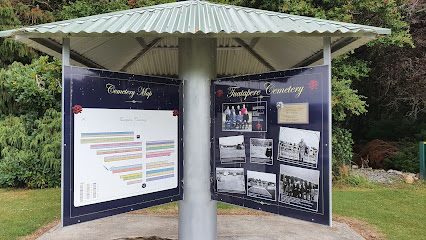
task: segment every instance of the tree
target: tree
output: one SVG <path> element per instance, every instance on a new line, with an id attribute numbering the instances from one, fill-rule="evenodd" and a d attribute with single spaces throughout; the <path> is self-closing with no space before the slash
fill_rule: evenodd
<path id="1" fill-rule="evenodd" d="M 7 115 L 11 114 L 15 115 L 30 114 L 37 118 L 44 115 L 46 109 L 53 108 L 57 110 L 61 110 L 61 63 L 58 59 L 54 59 L 44 56 L 27 65 L 17 62 L 15 62 L 6 69 L 0 69 L 0 115 Z"/>
<path id="2" fill-rule="evenodd" d="M 35 57 L 35 52 L 31 49 L 22 44 L 12 40 L 8 39 L 0 38 L 0 68 L 5 67 L 15 61 L 25 62 L 27 63 L 31 61 L 31 59 Z M 14 10 L 9 0 L 0 0 L 0 31 L 11 29 L 18 27 L 21 23 L 15 15 Z"/>
<path id="3" fill-rule="evenodd" d="M 94 0 L 78 0 L 69 5 L 64 5 L 58 15 L 58 19 L 70 19 L 88 16 L 100 14 L 117 11 L 125 10 L 130 8 L 126 0 L 115 0 L 107 1 L 109 0 L 104 1 Z"/>
<path id="4" fill-rule="evenodd" d="M 368 117 L 368 121 L 384 119 L 398 119 L 407 118 L 413 122 L 420 121 L 426 117 L 426 86 L 425 82 L 426 76 L 426 18 L 425 5 L 416 4 L 417 1 L 413 1 L 411 5 L 407 5 L 404 12 L 407 20 L 410 24 L 414 48 L 410 46 L 401 47 L 395 46 L 376 48 L 369 52 L 365 51 L 357 57 L 371 61 L 373 66 L 369 80 L 363 83 L 357 82 L 355 86 L 366 96 L 371 96 L 368 101 L 370 106 L 373 111 Z"/>

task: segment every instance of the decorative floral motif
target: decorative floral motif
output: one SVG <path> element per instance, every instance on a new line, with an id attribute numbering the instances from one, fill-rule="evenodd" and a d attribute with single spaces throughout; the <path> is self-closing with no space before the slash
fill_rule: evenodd
<path id="1" fill-rule="evenodd" d="M 256 126 L 257 130 L 262 130 L 262 124 L 258 123 Z"/>
<path id="2" fill-rule="evenodd" d="M 311 80 L 308 84 L 310 89 L 313 90 L 318 88 L 319 84 L 317 81 L 313 80 Z"/>
<path id="3" fill-rule="evenodd" d="M 83 109 L 82 106 L 78 105 L 74 105 L 76 106 L 72 107 L 73 113 L 76 114 L 81 113 Z"/>
<path id="4" fill-rule="evenodd" d="M 179 111 L 178 110 L 174 110 L 173 112 L 173 116 L 178 116 L 179 115 Z"/>
<path id="5" fill-rule="evenodd" d="M 277 109 L 281 109 L 284 105 L 284 103 L 282 102 L 277 102 L 276 105 Z"/>
<path id="6" fill-rule="evenodd" d="M 220 89 L 216 92 L 217 96 L 217 97 L 221 97 L 223 94 L 223 90 Z"/>

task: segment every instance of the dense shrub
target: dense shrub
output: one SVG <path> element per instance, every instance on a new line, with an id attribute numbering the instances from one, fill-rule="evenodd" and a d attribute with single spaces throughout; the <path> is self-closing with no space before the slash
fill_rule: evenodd
<path id="1" fill-rule="evenodd" d="M 373 136 L 377 136 L 383 139 L 387 139 L 394 142 L 387 142 L 380 140 L 374 140 L 370 142 L 357 154 L 358 158 L 354 157 L 354 161 L 358 163 L 359 157 L 360 156 L 368 156 L 371 162 L 380 163 L 372 166 L 375 167 L 382 167 L 386 169 L 393 169 L 403 171 L 416 173 L 419 172 L 419 156 L 418 141 L 426 141 L 426 123 L 417 124 L 414 122 L 406 122 L 399 120 L 384 120 L 373 124 L 369 131 L 369 137 Z"/>
<path id="2" fill-rule="evenodd" d="M 353 154 L 352 146 L 354 142 L 353 143 L 351 132 L 348 130 L 337 126 L 333 126 L 332 133 L 332 161 L 334 166 L 349 165 L 351 161 Z"/>
<path id="3" fill-rule="evenodd" d="M 32 151 L 37 153 L 40 159 L 44 164 L 49 166 L 53 171 L 60 172 L 61 168 L 61 127 L 61 113 L 58 111 L 52 109 L 48 109 L 42 118 L 35 121 L 36 130 L 34 131 L 29 139 L 29 149 Z"/>
<path id="4" fill-rule="evenodd" d="M 384 168 L 384 160 L 389 157 L 394 155 L 401 150 L 398 146 L 398 143 L 394 142 L 388 142 L 377 139 L 374 140 L 369 142 L 362 148 L 360 152 L 355 155 L 353 159 L 354 162 L 361 166 L 361 157 L 369 160 L 368 167 L 377 168 Z"/>
<path id="5" fill-rule="evenodd" d="M 6 69 L 0 69 L 0 187 L 27 187 L 34 188 L 55 187 L 60 185 L 61 153 L 61 79 L 61 64 L 59 60 L 46 57 L 41 57 L 27 65 L 15 62 Z"/>
<path id="6" fill-rule="evenodd" d="M 24 124 L 21 118 L 13 116 L 7 116 L 4 120 L 0 121 L 0 159 L 8 157 L 13 157 L 20 154 L 21 151 L 26 148 L 25 146 L 27 142 L 27 134 L 25 130 Z"/>
<path id="7" fill-rule="evenodd" d="M 24 117 L 9 116 L 0 122 L 0 148 L 1 152 L 0 159 L 0 187 L 28 187 L 33 188 L 56 187 L 60 186 L 61 146 L 61 113 L 50 108 L 41 119 L 35 121 L 35 130 L 30 134 L 25 131 Z"/>
<path id="8" fill-rule="evenodd" d="M 401 151 L 400 151 L 393 155 L 385 159 L 384 163 L 384 167 L 388 169 L 393 169 L 402 171 L 407 172 L 418 173 L 420 168 L 419 159 L 419 150 L 418 143 L 414 143 L 410 141 L 401 141 L 400 144 Z"/>

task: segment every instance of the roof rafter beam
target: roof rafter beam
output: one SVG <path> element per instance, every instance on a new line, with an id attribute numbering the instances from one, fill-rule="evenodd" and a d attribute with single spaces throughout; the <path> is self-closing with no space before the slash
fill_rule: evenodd
<path id="1" fill-rule="evenodd" d="M 257 37 L 253 38 L 249 46 L 251 47 L 249 48 L 254 48 L 257 43 L 259 42 L 260 38 L 261 37 Z"/>
<path id="2" fill-rule="evenodd" d="M 290 68 L 295 68 L 308 66 L 322 59 L 323 57 L 323 51 L 321 48 L 321 50 L 312 55 L 304 60 L 293 66 Z M 331 45 L 331 53 L 332 53 L 339 50 L 344 47 L 356 41 L 358 39 L 354 37 L 350 37 L 348 38 L 343 38 L 338 40 Z"/>
<path id="3" fill-rule="evenodd" d="M 143 48 L 141 52 L 140 52 L 134 57 L 123 67 L 122 67 L 120 71 L 125 71 L 139 59 L 151 49 L 155 46 L 154 45 L 158 43 L 161 39 L 162 38 L 156 38 L 153 40 L 147 46 L 145 43 L 142 38 L 136 38 L 136 39 L 138 42 Z M 145 48 L 144 46 L 145 44 Z"/>
<path id="4" fill-rule="evenodd" d="M 137 37 L 136 39 L 140 45 L 144 48 L 148 47 L 147 46 L 146 42 L 144 41 L 142 37 Z"/>
<path id="5" fill-rule="evenodd" d="M 244 48 L 240 46 L 235 46 L 231 47 L 217 47 L 218 52 L 219 51 L 236 50 L 244 50 Z M 155 46 L 157 47 L 153 47 L 152 50 L 178 50 L 178 47 L 169 47 L 159 46 Z"/>
<path id="6" fill-rule="evenodd" d="M 254 57 L 266 67 L 271 71 L 275 71 L 276 69 L 270 64 L 261 56 L 255 51 L 254 51 L 252 47 L 251 47 L 242 40 L 243 39 L 237 38 L 233 38 L 234 40 L 244 48 Z"/>
<path id="7" fill-rule="evenodd" d="M 70 52 L 70 58 L 74 61 L 79 63 L 90 68 L 106 69 L 108 69 L 103 66 L 79 54 L 72 50 Z M 33 41 L 60 54 L 62 54 L 62 45 L 49 38 L 29 38 Z"/>

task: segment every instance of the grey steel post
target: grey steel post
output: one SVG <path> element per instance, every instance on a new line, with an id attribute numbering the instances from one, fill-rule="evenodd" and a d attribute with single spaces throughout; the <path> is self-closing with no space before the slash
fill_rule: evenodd
<path id="1" fill-rule="evenodd" d="M 183 105 L 184 131 L 183 135 L 184 145 L 183 154 L 184 152 L 184 200 L 179 202 L 179 239 L 184 240 L 213 240 L 217 238 L 217 206 L 216 201 L 211 200 L 210 185 L 210 80 L 216 78 L 216 55 L 217 41 L 214 37 L 209 39 L 203 38 L 196 39 L 184 38 L 179 40 L 179 78 L 184 80 L 184 94 Z"/>
<path id="2" fill-rule="evenodd" d="M 331 95 L 332 97 L 331 88 L 331 78 L 332 80 L 331 73 L 331 37 L 324 37 L 323 40 L 323 64 L 329 66 L 328 71 L 328 83 L 330 87 L 329 92 L 329 97 L 328 95 L 329 103 L 328 107 L 329 113 L 329 139 L 327 139 L 328 143 L 329 153 L 330 154 L 329 163 L 330 169 L 332 166 L 332 116 Z M 330 228 L 332 225 L 332 213 L 331 215 L 332 207 L 332 192 L 330 188 L 329 195 L 330 203 L 329 207 L 330 211 L 330 218 L 329 223 L 330 221 Z M 332 179 L 331 170 L 328 172 L 329 176 L 329 185 L 331 188 L 332 184 Z"/>
<path id="3" fill-rule="evenodd" d="M 68 38 L 63 38 L 62 43 L 62 105 L 61 103 L 62 109 L 62 125 L 61 129 L 62 129 L 61 160 L 62 164 L 61 165 L 61 214 L 61 224 L 63 227 L 63 204 L 62 206 L 63 201 L 62 197 L 64 196 L 64 180 L 63 176 L 64 172 L 64 129 L 65 122 L 64 121 L 65 117 L 64 106 L 64 66 L 69 66 L 70 62 L 70 39 Z"/>

